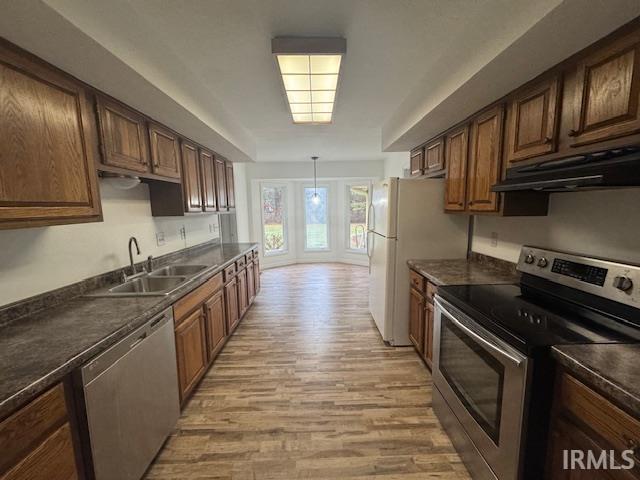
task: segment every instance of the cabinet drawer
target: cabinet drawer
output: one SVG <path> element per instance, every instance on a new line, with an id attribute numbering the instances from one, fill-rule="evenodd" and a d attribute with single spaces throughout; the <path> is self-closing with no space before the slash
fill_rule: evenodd
<path id="1" fill-rule="evenodd" d="M 236 266 L 238 272 L 244 268 L 246 264 L 246 260 L 244 256 L 242 257 L 236 261 Z"/>
<path id="2" fill-rule="evenodd" d="M 174 312 L 175 326 L 179 325 L 186 315 L 203 303 L 218 290 L 222 289 L 222 273 L 218 273 L 204 284 L 195 290 L 179 300 L 174 305 Z"/>
<path id="3" fill-rule="evenodd" d="M 227 282 L 233 278 L 235 276 L 236 272 L 236 266 L 235 262 L 224 269 L 224 281 Z"/>
<path id="4" fill-rule="evenodd" d="M 435 295 L 437 294 L 437 286 L 434 284 L 430 282 L 425 282 L 427 283 L 426 290 L 427 301 L 431 303 L 433 303 Z"/>
<path id="5" fill-rule="evenodd" d="M 620 450 L 636 448 L 640 443 L 640 421 L 623 411 L 608 400 L 572 376 L 563 372 L 559 378 L 559 400 L 560 408 L 575 417 L 594 431 L 615 448 Z"/>
<path id="6" fill-rule="evenodd" d="M 1 480 L 74 480 L 78 479 L 70 425 L 65 422 L 59 429 L 49 436 L 23 459 L 3 476 Z"/>
<path id="7" fill-rule="evenodd" d="M 33 447 L 41 442 L 57 428 L 58 428 L 66 421 L 67 413 L 63 385 L 58 384 L 32 401 L 24 407 L 0 423 L 0 465 L 0 474 L 19 461 L 29 453 Z"/>
<path id="8" fill-rule="evenodd" d="M 410 283 L 412 287 L 421 293 L 424 293 L 425 289 L 425 279 L 421 275 L 416 272 L 412 270 L 410 270 Z"/>

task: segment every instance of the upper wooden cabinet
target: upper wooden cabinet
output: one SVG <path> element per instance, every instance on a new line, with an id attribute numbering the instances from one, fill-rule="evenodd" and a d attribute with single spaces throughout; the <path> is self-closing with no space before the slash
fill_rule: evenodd
<path id="1" fill-rule="evenodd" d="M 418 176 L 422 174 L 424 167 L 424 150 L 422 146 L 411 151 L 410 156 L 410 176 Z"/>
<path id="2" fill-rule="evenodd" d="M 469 128 L 467 124 L 447 134 L 445 142 L 445 160 L 448 167 L 446 178 L 445 203 L 445 210 L 450 211 L 464 211 L 466 207 L 467 174 L 468 142 L 468 134 Z"/>
<path id="3" fill-rule="evenodd" d="M 227 196 L 226 177 L 227 173 L 224 159 L 217 156 L 214 158 L 215 162 L 215 178 L 217 190 L 217 199 L 218 211 L 226 211 L 228 206 L 227 203 Z"/>
<path id="4" fill-rule="evenodd" d="M 153 174 L 175 178 L 180 178 L 181 174 L 180 169 L 180 141 L 179 136 L 170 130 L 156 123 L 150 123 L 149 128 L 150 146 Z"/>
<path id="5" fill-rule="evenodd" d="M 182 139 L 181 146 L 182 170 L 182 182 L 184 197 L 185 212 L 201 212 L 203 209 L 202 200 L 203 198 L 201 188 L 201 174 L 199 154 L 196 145 Z"/>
<path id="6" fill-rule="evenodd" d="M 234 176 L 233 163 L 229 161 L 225 161 L 226 177 L 227 202 L 227 206 L 229 210 L 235 209 L 235 185 Z"/>
<path id="7" fill-rule="evenodd" d="M 107 165 L 143 173 L 150 171 L 148 135 L 146 121 L 143 116 L 124 106 L 103 96 L 97 96 L 97 107 L 102 153 L 102 162 Z"/>
<path id="8" fill-rule="evenodd" d="M 97 184 L 96 163 L 98 152 L 95 118 L 88 92 L 83 85 L 49 65 L 0 39 L 0 228 L 15 228 L 101 220 L 101 210 Z"/>
<path id="9" fill-rule="evenodd" d="M 506 155 L 508 163 L 514 163 L 529 158 L 553 152 L 556 148 L 557 144 L 559 96 L 559 79 L 556 75 L 518 93 L 509 102 Z"/>
<path id="10" fill-rule="evenodd" d="M 640 131 L 639 97 L 640 93 L 640 30 L 612 42 L 581 61 L 577 65 L 573 119 L 573 129 L 568 133 L 573 139 L 573 146 L 601 141 L 635 133 Z"/>
<path id="11" fill-rule="evenodd" d="M 491 191 L 491 187 L 500 179 L 501 171 L 501 153 L 504 105 L 498 105 L 478 115 L 472 122 L 471 130 L 468 178 L 468 189 L 467 200 L 470 211 L 478 211 L 482 212 L 493 211 L 498 211 L 499 205 L 499 195 Z"/>
<path id="12" fill-rule="evenodd" d="M 203 149 L 198 150 L 199 151 L 201 188 L 202 192 L 202 206 L 204 211 L 211 212 L 215 212 L 217 209 L 217 201 L 215 175 L 215 162 L 213 153 Z"/>
<path id="13" fill-rule="evenodd" d="M 441 137 L 425 145 L 424 150 L 424 173 L 428 175 L 443 171 L 445 167 L 445 142 L 444 137 Z"/>

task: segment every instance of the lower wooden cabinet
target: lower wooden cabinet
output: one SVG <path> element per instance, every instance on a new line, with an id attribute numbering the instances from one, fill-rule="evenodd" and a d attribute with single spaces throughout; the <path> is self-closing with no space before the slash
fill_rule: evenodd
<path id="1" fill-rule="evenodd" d="M 68 419 L 68 412 L 66 404 L 63 385 L 59 384 L 44 393 L 0 423 L 0 480 L 74 480 L 82 477 L 77 466 L 71 426 Z"/>
<path id="2" fill-rule="evenodd" d="M 235 330 L 240 318 L 238 303 L 238 285 L 237 278 L 234 278 L 225 285 L 224 292 L 226 312 L 227 330 L 230 335 Z"/>
<path id="3" fill-rule="evenodd" d="M 614 480 L 640 479 L 640 456 L 638 450 L 640 443 L 640 419 L 634 418 L 600 394 L 562 369 L 557 376 L 554 394 L 554 402 L 548 446 L 547 465 L 547 478 L 553 480 L 609 479 Z M 589 451 L 597 460 L 601 454 L 608 455 L 612 452 L 616 462 L 620 465 L 626 462 L 621 453 L 627 451 L 636 466 L 630 469 L 598 469 L 580 468 L 578 463 L 573 470 L 565 468 L 564 451 L 579 450 L 584 452 L 585 468 Z"/>
<path id="4" fill-rule="evenodd" d="M 207 353 L 205 335 L 205 316 L 202 306 L 189 315 L 179 323 L 175 330 L 176 349 L 178 372 L 180 400 L 183 404 L 195 386 L 205 373 L 207 365 Z"/>
<path id="5" fill-rule="evenodd" d="M 430 369 L 432 368 L 433 354 L 434 316 L 434 297 L 437 291 L 437 287 L 420 274 L 410 269 L 410 297 L 409 320 L 409 338 L 414 345 L 417 351 Z"/>
<path id="6" fill-rule="evenodd" d="M 226 337 L 225 307 L 224 302 L 224 295 L 222 290 L 218 290 L 204 305 L 206 322 L 207 352 L 208 361 L 211 363 L 219 352 L 224 344 Z"/>
<path id="7" fill-rule="evenodd" d="M 410 292 L 410 306 L 409 329 L 409 337 L 418 352 L 422 353 L 424 346 L 424 322 L 425 306 L 424 308 L 425 300 L 421 293 L 412 288 Z"/>
<path id="8" fill-rule="evenodd" d="M 254 278 L 255 290 L 256 296 L 259 292 L 261 287 L 260 270 L 259 261 L 256 253 L 254 256 L 253 265 L 254 263 Z"/>
<path id="9" fill-rule="evenodd" d="M 238 289 L 238 302 L 239 316 L 242 317 L 246 312 L 249 306 L 248 293 L 247 277 L 247 273 L 246 268 L 242 270 L 237 273 Z"/>
<path id="10" fill-rule="evenodd" d="M 426 362 L 430 369 L 432 367 L 433 357 L 433 348 L 434 316 L 434 307 L 432 303 L 427 302 L 425 308 L 425 316 L 424 339 L 424 349 L 423 354 Z"/>
<path id="11" fill-rule="evenodd" d="M 247 274 L 247 288 L 248 304 L 251 305 L 255 298 L 256 293 L 255 276 L 255 269 L 253 261 L 249 261 L 246 268 Z"/>

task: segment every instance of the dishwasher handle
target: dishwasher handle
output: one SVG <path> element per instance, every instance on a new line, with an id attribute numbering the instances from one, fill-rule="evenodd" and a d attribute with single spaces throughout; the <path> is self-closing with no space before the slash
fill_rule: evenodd
<path id="1" fill-rule="evenodd" d="M 172 307 L 169 307 L 162 312 L 134 331 L 81 368 L 82 385 L 86 386 L 93 381 L 120 358 L 130 351 L 137 347 L 145 340 L 169 321 L 173 321 Z"/>

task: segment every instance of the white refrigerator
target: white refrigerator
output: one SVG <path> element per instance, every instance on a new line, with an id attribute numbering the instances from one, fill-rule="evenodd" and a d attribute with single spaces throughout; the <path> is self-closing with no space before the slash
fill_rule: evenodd
<path id="1" fill-rule="evenodd" d="M 444 214 L 444 179 L 400 179 L 396 177 L 374 183 L 368 213 L 367 252 L 369 259 L 369 308 L 384 341 L 393 346 L 410 345 L 409 334 L 409 271 L 407 259 L 444 259 L 465 258 L 467 250 L 468 228 L 468 215 Z"/>

